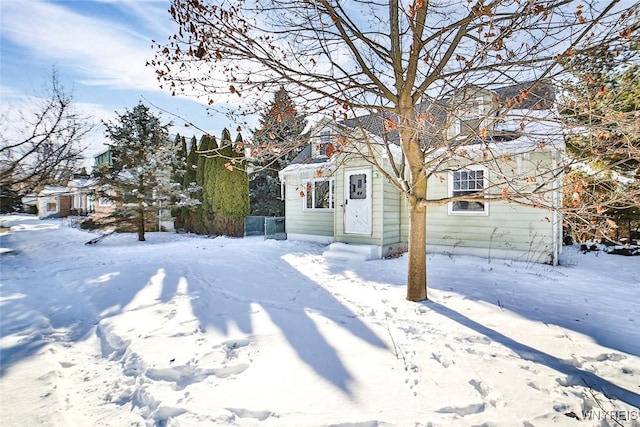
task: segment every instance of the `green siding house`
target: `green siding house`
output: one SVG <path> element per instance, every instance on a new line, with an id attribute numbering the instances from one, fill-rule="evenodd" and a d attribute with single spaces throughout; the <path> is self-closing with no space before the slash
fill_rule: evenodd
<path id="1" fill-rule="evenodd" d="M 518 87 L 510 87 L 495 91 L 473 88 L 460 95 L 473 100 L 474 117 L 468 112 L 442 114 L 444 138 L 465 138 L 464 155 L 447 155 L 429 177 L 427 219 L 427 251 L 556 264 L 561 248 L 561 219 L 556 208 L 561 205 L 560 177 L 557 172 L 564 149 L 564 139 L 557 125 L 549 127 L 540 124 L 552 114 L 550 101 L 534 103 L 535 96 L 496 121 L 496 112 L 489 107 L 496 97 L 518 92 Z M 409 212 L 407 200 L 386 176 L 399 168 L 403 156 L 397 144 L 388 144 L 379 137 L 380 124 L 352 125 L 356 121 L 338 123 L 324 119 L 311 130 L 310 143 L 280 174 L 285 202 L 286 231 L 288 239 L 314 241 L 330 245 L 325 255 L 352 258 L 354 253 L 363 259 L 375 259 L 394 255 L 406 251 L 409 234 Z M 523 194 L 535 192 L 541 203 L 519 203 L 517 198 L 503 196 L 504 182 L 509 182 L 509 188 Z M 545 144 L 520 130 L 526 115 L 528 128 L 545 134 Z M 481 193 L 486 201 L 445 200 L 468 193 Z M 484 126 L 490 130 L 488 138 L 481 141 L 466 137 Z M 494 161 L 475 161 L 487 157 L 488 151 Z M 520 187 L 514 190 L 514 182 L 521 182 Z"/>

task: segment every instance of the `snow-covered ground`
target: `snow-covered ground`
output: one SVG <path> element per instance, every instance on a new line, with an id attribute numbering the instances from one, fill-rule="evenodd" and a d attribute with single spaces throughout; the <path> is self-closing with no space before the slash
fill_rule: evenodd
<path id="1" fill-rule="evenodd" d="M 0 425 L 5 426 L 354 426 L 560 426 L 640 425 L 640 258 L 580 252 L 567 247 L 561 267 L 456 256 L 428 255 L 429 302 L 412 303 L 405 300 L 406 257 L 375 261 L 344 261 L 322 258 L 323 246 L 301 242 L 197 237 L 167 233 L 149 233 L 147 242 L 136 242 L 136 235 L 115 234 L 92 246 L 83 244 L 96 235 L 66 226 L 61 220 L 40 220 L 27 216 L 0 216 L 10 231 L 1 237 L 0 247 L 12 249 L 1 255 L 0 306 L 1 322 Z"/>

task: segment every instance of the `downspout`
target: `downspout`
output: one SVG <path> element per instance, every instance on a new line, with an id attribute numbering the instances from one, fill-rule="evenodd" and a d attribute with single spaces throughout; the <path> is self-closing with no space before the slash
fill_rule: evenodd
<path id="1" fill-rule="evenodd" d="M 384 180 L 378 179 L 380 182 L 378 190 L 381 198 L 381 203 L 380 226 L 380 243 L 378 251 L 378 259 L 383 259 L 384 238 L 385 220 L 384 222 L 385 200 L 385 187 Z M 371 173 L 372 188 L 373 190 L 374 178 L 374 173 L 377 173 L 373 167 Z M 372 222 L 373 220 L 373 193 L 372 195 Z M 380 176 L 380 174 L 377 175 Z"/>
<path id="2" fill-rule="evenodd" d="M 553 241 L 552 246 L 552 265 L 556 267 L 559 263 L 560 242 L 559 244 L 559 226 L 560 222 L 559 205 L 559 186 L 558 181 L 560 178 L 558 177 L 553 180 L 552 189 L 553 187 L 552 196 L 552 237 Z M 552 154 L 552 171 L 557 170 L 557 154 L 554 150 Z"/>

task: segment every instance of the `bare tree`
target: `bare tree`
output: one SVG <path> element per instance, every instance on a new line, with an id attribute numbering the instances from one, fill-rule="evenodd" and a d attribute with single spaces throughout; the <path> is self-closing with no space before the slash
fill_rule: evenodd
<path id="1" fill-rule="evenodd" d="M 32 99 L 29 105 L 4 112 L 0 119 L 0 186 L 18 191 L 22 194 L 34 191 L 46 184 L 58 184 L 68 177 L 68 173 L 78 166 L 82 158 L 83 147 L 82 141 L 94 127 L 89 117 L 77 112 L 72 95 L 65 91 L 59 80 L 57 73 L 54 69 L 42 95 Z"/>
<path id="2" fill-rule="evenodd" d="M 551 192 L 550 180 L 558 175 L 555 170 L 538 170 L 534 159 L 525 172 L 531 175 L 522 183 L 523 173 L 505 175 L 482 193 L 438 197 L 428 196 L 428 181 L 457 163 L 484 162 L 510 155 L 495 148 L 500 139 L 488 131 L 509 114 L 511 122 L 519 123 L 519 135 L 526 133 L 528 120 L 519 107 L 535 89 L 562 71 L 559 62 L 589 46 L 606 44 L 635 30 L 628 11 L 622 9 L 616 0 L 606 4 L 595 1 L 550 0 L 542 2 L 511 0 L 448 2 L 420 0 L 378 2 L 370 0 L 234 1 L 173 0 L 169 11 L 179 28 L 166 44 L 156 44 L 158 54 L 151 62 L 163 87 L 170 87 L 174 94 L 200 94 L 213 103 L 243 104 L 238 114 L 250 114 L 263 95 L 282 85 L 308 114 L 321 114 L 369 132 L 360 132 L 362 144 L 352 152 L 370 160 L 406 196 L 410 209 L 407 300 L 426 300 L 426 242 L 427 206 L 434 204 L 512 199 L 515 203 L 552 204 L 548 198 L 538 195 Z M 452 128 L 454 118 L 461 119 L 480 90 L 512 84 L 519 92 L 495 98 L 491 108 L 483 113 L 488 120 L 471 132 Z M 529 133 L 529 152 L 544 148 L 550 132 L 559 132 L 557 127 L 546 129 L 534 126 Z M 383 150 L 392 160 L 390 169 L 376 164 L 374 152 Z M 369 138 L 372 122 L 376 123 L 382 137 Z M 400 153 L 393 149 L 394 143 L 401 148 Z"/>

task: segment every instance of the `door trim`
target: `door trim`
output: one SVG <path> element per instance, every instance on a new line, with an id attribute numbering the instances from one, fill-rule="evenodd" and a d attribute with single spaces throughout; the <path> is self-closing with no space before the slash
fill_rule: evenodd
<path id="1" fill-rule="evenodd" d="M 344 205 L 343 208 L 343 231 L 345 235 L 354 235 L 371 236 L 373 229 L 373 220 L 372 185 L 372 168 L 355 168 L 353 169 L 345 169 L 344 173 L 343 194 Z M 365 185 L 365 198 L 361 200 L 355 200 L 356 203 L 360 203 L 362 207 L 366 209 L 365 213 L 368 214 L 368 224 L 365 225 L 366 230 L 349 230 L 349 225 L 347 221 L 349 212 L 349 201 L 351 201 L 353 207 L 354 199 L 350 199 L 351 192 L 350 189 L 350 176 L 364 174 L 366 182 Z"/>

